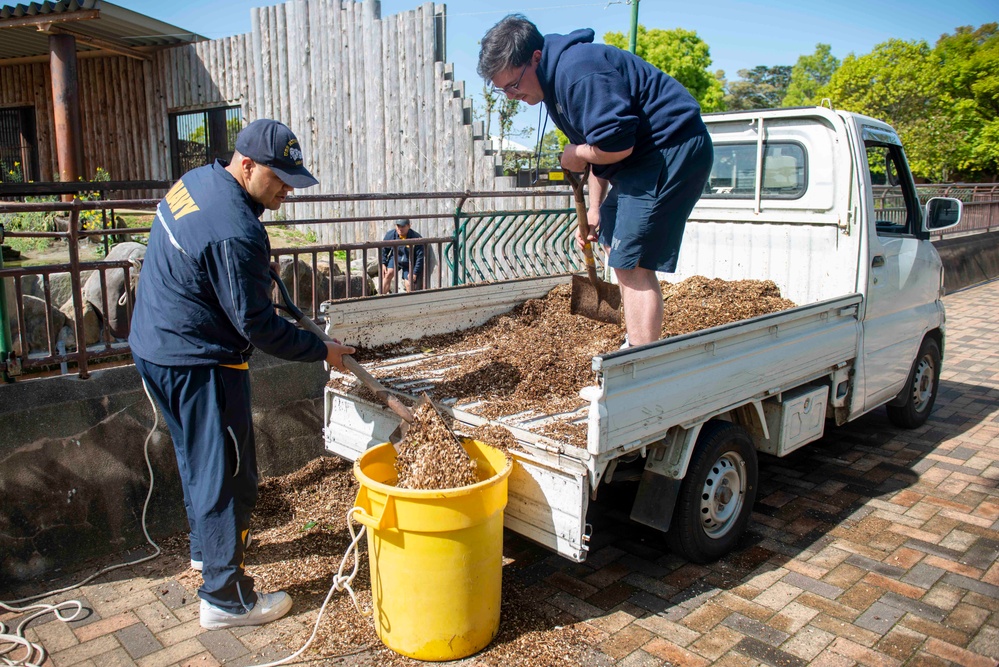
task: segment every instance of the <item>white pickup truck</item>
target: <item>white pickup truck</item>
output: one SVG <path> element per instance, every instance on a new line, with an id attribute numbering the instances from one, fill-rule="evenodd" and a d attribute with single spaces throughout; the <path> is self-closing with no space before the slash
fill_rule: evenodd
<path id="1" fill-rule="evenodd" d="M 694 275 L 730 280 L 772 279 L 796 308 L 592 358 L 593 382 L 579 393 L 587 404 L 576 413 L 549 415 L 544 407 L 490 420 L 476 414 L 475 405 L 451 409 L 456 419 L 468 425 L 502 424 L 518 439 L 505 526 L 578 562 L 586 559 L 588 537 L 587 506 L 600 487 L 622 477 L 639 478 L 631 519 L 664 531 L 672 550 L 697 563 L 716 559 L 734 547 L 749 520 L 757 489 L 757 450 L 780 457 L 822 436 L 827 423 L 843 424 L 885 404 L 894 424 L 911 429 L 926 421 L 937 393 L 945 335 L 941 260 L 929 240 L 930 231 L 958 224 L 962 205 L 955 199 L 934 198 L 921 207 L 897 133 L 886 124 L 864 116 L 821 108 L 711 114 L 705 117 L 715 148 L 714 166 L 705 193 L 686 226 L 678 273 L 660 276 L 672 283 Z M 325 305 L 329 333 L 349 343 L 371 346 L 476 326 L 529 298 L 540 297 L 569 277 L 551 276 L 352 301 L 347 307 Z M 368 447 L 387 441 L 399 418 L 382 406 L 336 388 L 326 388 L 324 437 L 326 450 L 353 460 Z M 370 369 L 386 377 L 395 391 L 412 396 L 435 380 L 409 374 L 423 356 L 417 347 L 413 354 L 375 363 Z M 539 434 L 552 419 L 586 424 L 586 448 Z"/>

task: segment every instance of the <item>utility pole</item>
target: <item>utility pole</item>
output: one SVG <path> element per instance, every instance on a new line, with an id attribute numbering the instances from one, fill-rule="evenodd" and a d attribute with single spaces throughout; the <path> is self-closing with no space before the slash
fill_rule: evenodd
<path id="1" fill-rule="evenodd" d="M 630 0 L 631 8 L 631 29 L 629 43 L 629 53 L 636 54 L 639 1 L 641 0 Z"/>

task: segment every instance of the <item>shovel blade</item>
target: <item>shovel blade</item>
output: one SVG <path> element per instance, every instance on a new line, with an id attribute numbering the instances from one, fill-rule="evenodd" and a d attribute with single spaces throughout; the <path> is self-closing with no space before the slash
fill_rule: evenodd
<path id="1" fill-rule="evenodd" d="M 621 325 L 621 296 L 618 286 L 598 279 L 595 284 L 588 277 L 573 275 L 571 285 L 570 310 L 572 314 L 581 315 L 593 320 L 613 324 Z"/>

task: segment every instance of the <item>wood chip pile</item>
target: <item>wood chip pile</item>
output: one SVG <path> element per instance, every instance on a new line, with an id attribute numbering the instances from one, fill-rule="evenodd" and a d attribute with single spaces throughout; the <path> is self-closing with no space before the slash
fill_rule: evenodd
<path id="1" fill-rule="evenodd" d="M 406 489 L 452 489 L 479 483 L 476 464 L 459 443 L 450 427 L 428 400 L 424 401 L 414 413 L 414 421 L 406 435 L 400 443 L 395 465 L 398 476 L 397 486 Z"/>
<path id="2" fill-rule="evenodd" d="M 449 370 L 432 395 L 437 398 L 458 397 L 463 401 L 488 400 L 496 414 L 514 412 L 521 406 L 577 406 L 579 389 L 592 382 L 590 357 L 618 348 L 623 337 L 623 329 L 569 314 L 569 288 L 565 285 L 542 299 L 530 301 L 476 329 L 363 351 L 359 356 L 365 360 L 392 357 L 418 350 L 429 350 L 431 355 L 476 350 L 458 369 Z M 305 642 L 350 538 L 344 518 L 354 502 L 358 487 L 349 462 L 333 457 L 320 457 L 295 473 L 263 481 L 253 521 L 254 543 L 247 554 L 247 566 L 260 591 L 285 590 L 295 599 L 294 614 L 307 610 L 298 629 L 272 639 L 274 643 L 295 651 Z M 593 639 L 585 624 L 573 625 L 570 619 L 554 615 L 517 579 L 517 562 L 504 565 L 502 608 L 499 633 L 490 646 L 473 658 L 474 664 L 493 667 L 557 667 L 591 664 Z M 773 282 L 744 281 L 730 282 L 692 278 L 677 285 L 663 284 L 666 313 L 664 336 L 672 336 L 792 307 L 792 303 L 781 298 Z M 336 593 L 331 600 L 315 640 L 302 659 L 327 664 L 425 665 L 394 653 L 379 642 L 370 619 L 359 617 L 346 593 Z M 497 426 L 483 426 L 466 433 L 481 441 L 505 448 L 517 444 L 508 431 Z M 353 586 L 363 608 L 372 607 L 368 561 L 362 540 L 361 566 Z M 178 579 L 192 592 L 200 585 L 200 573 L 189 571 Z M 186 538 L 172 543 L 177 562 L 186 559 Z"/>
<path id="3" fill-rule="evenodd" d="M 562 285 L 543 298 L 526 301 L 508 313 L 493 318 L 480 327 L 360 351 L 357 357 L 368 362 L 422 351 L 428 358 L 401 371 L 414 376 L 435 374 L 442 379 L 427 393 L 437 401 L 457 397 L 459 406 L 479 402 L 474 412 L 490 419 L 541 407 L 550 413 L 571 412 L 585 405 L 577 393 L 595 380 L 591 368 L 591 357 L 616 350 L 624 340 L 624 327 L 598 322 L 570 313 L 570 285 Z M 661 283 L 665 313 L 662 337 L 671 337 L 791 308 L 796 304 L 782 297 L 773 281 L 727 281 L 696 276 L 677 284 Z M 585 443 L 585 426 L 557 422 L 548 426 L 545 434 L 572 442 L 581 438 Z M 353 387 L 350 391 L 378 403 L 363 387 Z M 341 390 L 349 388 L 333 379 L 330 384 Z M 455 354 L 463 355 L 460 363 L 455 363 Z"/>

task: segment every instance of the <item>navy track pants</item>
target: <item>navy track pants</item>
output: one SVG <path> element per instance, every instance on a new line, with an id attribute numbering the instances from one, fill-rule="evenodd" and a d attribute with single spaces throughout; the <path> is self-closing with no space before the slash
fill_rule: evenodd
<path id="1" fill-rule="evenodd" d="M 134 357 L 135 365 L 163 413 L 173 440 L 190 528 L 191 559 L 203 561 L 203 585 L 198 592 L 201 598 L 224 610 L 240 613 L 253 607 L 256 600 L 252 579 L 244 571 L 245 540 L 258 494 L 258 476 L 252 422 L 249 371 L 219 366 L 164 367 Z"/>

